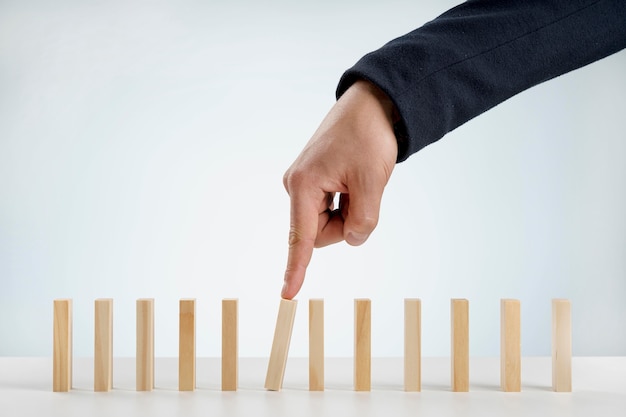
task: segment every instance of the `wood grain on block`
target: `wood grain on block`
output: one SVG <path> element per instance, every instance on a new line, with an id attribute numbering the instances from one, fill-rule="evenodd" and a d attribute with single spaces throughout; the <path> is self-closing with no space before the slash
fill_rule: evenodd
<path id="1" fill-rule="evenodd" d="M 571 367 L 572 353 L 571 318 L 571 304 L 569 300 L 563 299 L 552 299 L 552 386 L 554 391 L 561 392 L 572 392 L 572 365 Z"/>
<path id="2" fill-rule="evenodd" d="M 520 301 L 512 299 L 501 299 L 501 389 L 506 392 L 519 392 L 521 389 L 521 348 L 520 311 Z"/>
<path id="3" fill-rule="evenodd" d="M 453 392 L 465 392 L 469 391 L 469 303 L 467 299 L 451 299 L 451 383 Z"/>
<path id="4" fill-rule="evenodd" d="M 284 375 L 290 342 L 297 304 L 296 300 L 281 299 L 279 309 L 267 372 L 265 383 L 265 388 L 269 390 L 277 391 L 281 389 Z"/>
<path id="5" fill-rule="evenodd" d="M 367 299 L 355 299 L 355 338 L 354 361 L 354 391 L 371 391 L 371 300 Z"/>
<path id="6" fill-rule="evenodd" d="M 94 391 L 99 392 L 104 392 L 112 390 L 113 348 L 112 340 L 113 334 L 113 299 L 96 299 L 94 305 L 94 312 L 95 320 L 94 327 L 95 331 L 94 342 Z"/>
<path id="7" fill-rule="evenodd" d="M 309 302 L 309 391 L 324 391 L 324 299 L 311 299 Z"/>
<path id="8" fill-rule="evenodd" d="M 421 391 L 421 299 L 404 299 L 405 322 L 404 337 L 404 387 L 405 391 Z"/>
<path id="9" fill-rule="evenodd" d="M 238 299 L 224 299 L 222 302 L 222 391 L 236 391 L 238 386 Z"/>
<path id="10" fill-rule="evenodd" d="M 70 390 L 72 385 L 72 299 L 56 299 L 53 303 L 53 392 L 66 392 Z"/>
<path id="11" fill-rule="evenodd" d="M 195 323 L 196 299 L 180 299 L 179 312 L 179 391 L 193 391 L 195 388 L 196 377 L 195 372 L 195 363 L 196 359 L 195 350 Z"/>
<path id="12" fill-rule="evenodd" d="M 151 391 L 154 387 L 154 299 L 138 299 L 136 302 L 136 391 Z"/>

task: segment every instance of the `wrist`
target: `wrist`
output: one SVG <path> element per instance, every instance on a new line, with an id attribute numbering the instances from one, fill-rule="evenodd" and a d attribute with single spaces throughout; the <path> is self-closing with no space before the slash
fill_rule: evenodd
<path id="1" fill-rule="evenodd" d="M 382 90 L 376 85 L 369 81 L 364 79 L 359 79 L 349 88 L 359 90 L 378 102 L 385 115 L 392 125 L 399 120 L 399 114 L 391 98 Z"/>

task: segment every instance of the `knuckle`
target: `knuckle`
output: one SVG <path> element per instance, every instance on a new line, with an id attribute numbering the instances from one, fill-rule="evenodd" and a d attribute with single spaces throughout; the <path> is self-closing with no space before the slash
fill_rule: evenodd
<path id="1" fill-rule="evenodd" d="M 295 198 L 307 196 L 310 197 L 311 193 L 319 189 L 319 188 L 316 184 L 316 179 L 309 171 L 297 169 L 288 171 L 283 178 L 283 183 L 287 192 L 291 198 L 297 197 Z"/>
<path id="2" fill-rule="evenodd" d="M 298 167 L 290 171 L 289 179 L 289 183 L 296 186 L 301 185 L 307 182 L 310 178 L 311 170 L 305 169 Z"/>
<path id="3" fill-rule="evenodd" d="M 371 216 L 361 216 L 352 218 L 351 224 L 351 228 L 356 231 L 362 233 L 368 233 L 372 231 L 376 227 L 378 222 L 378 217 L 369 215 Z"/>
<path id="4" fill-rule="evenodd" d="M 283 176 L 283 184 L 288 193 L 303 187 L 306 183 L 309 177 L 308 173 L 303 170 L 290 168 Z"/>

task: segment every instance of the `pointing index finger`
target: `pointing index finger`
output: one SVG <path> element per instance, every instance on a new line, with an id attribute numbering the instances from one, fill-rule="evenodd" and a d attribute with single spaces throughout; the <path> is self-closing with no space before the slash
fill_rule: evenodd
<path id="1" fill-rule="evenodd" d="M 295 192 L 290 193 L 291 201 L 291 215 L 289 235 L 289 248 L 287 264 L 284 279 L 284 284 L 281 296 L 286 299 L 292 299 L 298 292 L 302 286 L 307 268 L 311 259 L 317 234 L 318 222 L 318 204 L 311 194 L 297 190 L 292 190 Z"/>

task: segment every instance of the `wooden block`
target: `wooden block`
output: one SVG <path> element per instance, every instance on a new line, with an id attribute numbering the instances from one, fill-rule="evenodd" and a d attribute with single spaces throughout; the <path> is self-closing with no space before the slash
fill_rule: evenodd
<path id="1" fill-rule="evenodd" d="M 405 391 L 421 391 L 421 299 L 404 299 L 405 322 L 404 337 L 404 387 Z"/>
<path id="2" fill-rule="evenodd" d="M 94 327 L 95 331 L 94 344 L 94 391 L 99 392 L 106 392 L 112 390 L 112 371 L 113 347 L 112 343 L 113 313 L 113 299 L 96 299 L 94 305 L 95 324 Z"/>
<path id="3" fill-rule="evenodd" d="M 236 391 L 238 386 L 238 299 L 224 299 L 222 302 L 222 391 Z"/>
<path id="4" fill-rule="evenodd" d="M 520 319 L 520 304 L 519 300 L 509 299 L 501 299 L 501 389 L 506 392 L 521 392 L 521 342 Z"/>
<path id="5" fill-rule="evenodd" d="M 324 299 L 310 299 L 309 302 L 309 391 L 324 391 Z"/>
<path id="6" fill-rule="evenodd" d="M 371 391 L 371 300 L 367 299 L 355 299 L 354 308 L 355 306 L 355 338 L 354 361 L 354 391 Z"/>
<path id="7" fill-rule="evenodd" d="M 136 391 L 152 391 L 154 387 L 154 299 L 138 299 L 136 303 Z"/>
<path id="8" fill-rule="evenodd" d="M 194 391 L 196 380 L 195 369 L 195 362 L 196 358 L 195 351 L 195 299 L 180 299 L 179 312 L 179 391 Z"/>
<path id="9" fill-rule="evenodd" d="M 297 302 L 296 300 L 291 300 L 281 299 L 270 357 L 265 382 L 265 389 L 276 391 L 281 390 L 285 370 L 292 330 L 295 317 Z"/>
<path id="10" fill-rule="evenodd" d="M 467 299 L 451 299 L 451 383 L 453 392 L 465 392 L 469 391 L 469 303 Z"/>
<path id="11" fill-rule="evenodd" d="M 67 392 L 71 389 L 72 383 L 72 299 L 56 299 L 53 303 L 53 392 Z"/>
<path id="12" fill-rule="evenodd" d="M 572 371 L 571 367 L 572 351 L 571 320 L 571 304 L 569 300 L 563 299 L 552 299 L 552 386 L 554 391 L 559 392 L 572 392 Z"/>

